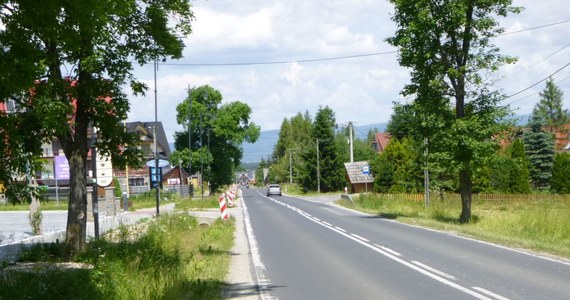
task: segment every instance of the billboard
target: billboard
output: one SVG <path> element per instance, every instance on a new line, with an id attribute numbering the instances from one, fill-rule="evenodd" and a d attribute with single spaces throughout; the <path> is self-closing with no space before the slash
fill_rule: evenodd
<path id="1" fill-rule="evenodd" d="M 55 166 L 54 165 L 55 179 L 58 180 L 69 180 L 70 178 L 70 170 L 68 161 L 66 157 L 64 156 L 55 156 L 54 162 Z"/>

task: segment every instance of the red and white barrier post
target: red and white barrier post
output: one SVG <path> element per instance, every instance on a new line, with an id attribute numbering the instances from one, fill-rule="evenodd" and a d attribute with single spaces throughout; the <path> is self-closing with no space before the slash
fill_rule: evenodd
<path id="1" fill-rule="evenodd" d="M 234 203 L 235 193 L 231 190 L 226 193 L 226 194 L 228 198 L 228 205 L 229 207 L 233 207 Z"/>
<path id="2" fill-rule="evenodd" d="M 226 206 L 225 193 L 221 193 L 223 194 L 219 197 L 219 202 L 221 217 L 222 220 L 227 220 L 228 218 L 228 214 L 226 210 L 227 208 Z"/>

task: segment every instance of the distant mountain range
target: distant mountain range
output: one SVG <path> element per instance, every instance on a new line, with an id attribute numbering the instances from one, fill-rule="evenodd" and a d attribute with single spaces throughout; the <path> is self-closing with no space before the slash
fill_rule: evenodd
<path id="1" fill-rule="evenodd" d="M 271 155 L 279 137 L 279 130 L 269 130 L 267 131 L 261 131 L 260 136 L 257 142 L 252 144 L 246 143 L 242 144 L 244 155 L 242 159 L 242 163 L 257 163 L 261 161 L 261 159 L 268 159 Z M 369 130 L 374 129 L 382 133 L 386 129 L 387 123 L 379 123 L 375 124 L 354 126 L 355 130 L 355 138 L 364 139 L 367 137 Z"/>
<path id="2" fill-rule="evenodd" d="M 248 143 L 243 143 L 242 146 L 244 151 L 244 155 L 242 159 L 242 163 L 259 163 L 263 157 L 263 159 L 268 159 L 271 155 L 279 137 L 279 129 L 273 130 L 261 131 L 260 136 L 257 142 L 252 144 Z M 376 123 L 378 124 L 360 125 L 355 126 L 355 138 L 365 139 L 369 131 L 372 129 L 379 132 L 384 132 L 388 123 Z M 517 120 L 516 122 L 519 126 L 527 124 L 530 115 L 524 115 L 520 116 L 515 116 L 512 118 Z M 174 151 L 174 143 L 170 143 L 171 151 Z"/>

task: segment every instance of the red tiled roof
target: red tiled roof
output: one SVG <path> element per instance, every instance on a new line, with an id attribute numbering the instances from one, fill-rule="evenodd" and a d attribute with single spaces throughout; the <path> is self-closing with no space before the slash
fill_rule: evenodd
<path id="1" fill-rule="evenodd" d="M 378 153 L 382 153 L 385 150 L 389 143 L 391 138 L 390 134 L 386 133 L 382 133 L 378 132 L 379 133 L 375 133 L 373 143 L 372 141 L 373 147 Z"/>

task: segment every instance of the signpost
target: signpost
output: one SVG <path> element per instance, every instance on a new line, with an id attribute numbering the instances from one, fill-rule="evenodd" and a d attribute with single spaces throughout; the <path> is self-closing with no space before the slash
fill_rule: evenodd
<path id="1" fill-rule="evenodd" d="M 97 182 L 98 186 L 104 187 L 108 186 L 112 183 L 113 177 L 113 169 L 111 161 L 108 157 L 104 157 L 97 154 L 97 158 L 96 163 L 97 163 L 96 174 Z"/>
<path id="2" fill-rule="evenodd" d="M 369 165 L 364 165 L 362 168 L 362 174 L 366 175 L 365 184 L 365 191 L 367 194 L 367 186 L 368 176 L 370 172 L 370 168 Z"/>
<path id="3" fill-rule="evenodd" d="M 154 159 L 152 160 L 147 161 L 146 165 L 149 167 L 150 185 L 151 188 L 157 188 L 157 186 L 161 188 L 162 188 L 162 168 L 168 166 L 169 164 L 168 160 L 158 159 L 158 170 L 157 172 L 155 166 L 156 162 Z"/>

